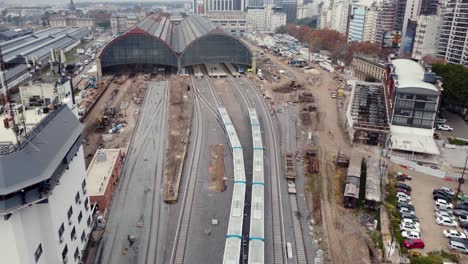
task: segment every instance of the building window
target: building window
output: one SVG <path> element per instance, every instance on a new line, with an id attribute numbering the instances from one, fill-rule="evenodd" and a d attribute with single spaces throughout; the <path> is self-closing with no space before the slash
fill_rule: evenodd
<path id="1" fill-rule="evenodd" d="M 83 243 L 85 240 L 85 231 L 83 230 L 81 237 L 81 242 Z"/>
<path id="2" fill-rule="evenodd" d="M 77 239 L 76 238 L 76 230 L 74 226 L 73 228 L 70 235 L 71 240 Z"/>
<path id="3" fill-rule="evenodd" d="M 78 216 L 78 222 L 80 223 L 82 219 L 82 213 L 81 210 Z"/>
<path id="4" fill-rule="evenodd" d="M 79 260 L 79 251 L 78 247 L 77 247 L 74 254 L 74 259 L 75 261 Z"/>
<path id="5" fill-rule="evenodd" d="M 86 179 L 84 179 L 82 183 L 82 190 L 85 195 L 86 193 Z"/>
<path id="6" fill-rule="evenodd" d="M 89 216 L 87 220 L 87 222 L 88 228 L 90 226 L 91 222 L 91 216 Z"/>
<path id="7" fill-rule="evenodd" d="M 62 258 L 63 260 L 67 259 L 68 249 L 68 248 L 66 244 L 62 252 Z"/>
<path id="8" fill-rule="evenodd" d="M 42 245 L 40 243 L 34 254 L 34 258 L 36 263 L 37 263 L 41 256 L 43 251 L 42 249 Z"/>
<path id="9" fill-rule="evenodd" d="M 58 231 L 60 241 L 62 239 L 62 235 L 63 235 L 65 229 L 64 228 L 64 224 L 62 223 Z"/>
<path id="10" fill-rule="evenodd" d="M 89 210 L 89 201 L 86 197 L 85 200 L 84 205 L 86 210 Z"/>
<path id="11" fill-rule="evenodd" d="M 80 201 L 80 195 L 79 191 L 78 191 L 75 196 L 75 201 L 77 205 Z"/>

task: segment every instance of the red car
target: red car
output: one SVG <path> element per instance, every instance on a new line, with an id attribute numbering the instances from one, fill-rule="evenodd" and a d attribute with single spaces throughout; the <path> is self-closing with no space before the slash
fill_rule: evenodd
<path id="1" fill-rule="evenodd" d="M 424 248 L 425 246 L 424 242 L 420 239 L 407 239 L 405 240 L 404 241 L 404 246 L 409 249 L 420 248 Z"/>
<path id="2" fill-rule="evenodd" d="M 406 190 L 401 188 L 396 188 L 397 193 L 398 192 L 401 192 L 407 194 L 407 195 L 411 195 L 411 191 Z"/>

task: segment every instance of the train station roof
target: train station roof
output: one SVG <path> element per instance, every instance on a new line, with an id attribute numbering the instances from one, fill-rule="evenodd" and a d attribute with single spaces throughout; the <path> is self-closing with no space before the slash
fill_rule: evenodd
<path id="1" fill-rule="evenodd" d="M 212 32 L 228 34 L 222 30 L 218 29 L 209 21 L 202 17 L 193 15 L 186 18 L 179 23 L 176 23 L 165 17 L 160 15 L 154 15 L 145 18 L 130 32 L 134 33 L 139 30 L 141 30 L 160 39 L 165 42 L 177 53 L 182 53 L 183 51 L 191 42 L 200 37 L 208 34 Z"/>

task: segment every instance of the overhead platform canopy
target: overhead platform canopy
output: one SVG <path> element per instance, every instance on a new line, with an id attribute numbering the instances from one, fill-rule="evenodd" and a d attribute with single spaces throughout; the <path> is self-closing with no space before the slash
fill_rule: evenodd
<path id="1" fill-rule="evenodd" d="M 439 155 L 440 152 L 433 138 L 433 133 L 432 129 L 415 128 L 411 127 L 397 126 L 391 126 L 391 149 L 419 153 L 434 155 Z"/>
<path id="2" fill-rule="evenodd" d="M 154 15 L 146 18 L 129 31 L 110 42 L 102 51 L 99 56 L 102 68 L 118 65 L 131 64 L 148 64 L 165 65 L 180 68 L 197 64 L 214 63 L 235 63 L 245 65 L 252 65 L 252 54 L 250 50 L 242 41 L 219 28 L 206 19 L 196 15 L 192 15 L 179 22 L 160 15 Z"/>

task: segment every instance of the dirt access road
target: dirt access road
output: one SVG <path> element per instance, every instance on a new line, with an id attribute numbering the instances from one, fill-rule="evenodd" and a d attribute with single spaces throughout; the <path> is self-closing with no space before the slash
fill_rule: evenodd
<path id="1" fill-rule="evenodd" d="M 322 159 L 321 166 L 322 188 L 322 229 L 323 235 L 328 244 L 328 250 L 332 263 L 370 263 L 369 252 L 367 245 L 361 234 L 360 225 L 350 212 L 338 207 L 335 199 L 334 180 L 334 171 L 330 164 L 331 157 L 339 150 L 348 154 L 359 149 L 351 148 L 347 141 L 339 125 L 339 120 L 336 100 L 331 98 L 330 92 L 336 89 L 337 85 L 330 74 L 324 72 L 320 69 L 316 68 L 321 73 L 318 75 L 307 74 L 301 69 L 289 67 L 282 58 L 266 53 L 265 55 L 270 61 L 284 70 L 291 73 L 295 81 L 303 85 L 305 91 L 313 93 L 318 111 L 312 118 L 312 125 L 304 126 L 298 128 L 301 132 L 313 131 L 318 140 L 316 141 L 321 149 Z M 273 92 L 272 87 L 276 84 L 272 84 L 266 81 L 261 81 L 255 78 L 256 84 L 264 87 L 265 93 L 274 101 L 276 105 L 283 103 L 287 97 L 291 98 L 294 96 L 287 96 Z M 308 196 L 309 212 L 312 212 L 311 201 L 310 192 Z M 249 45 L 253 51 L 260 52 L 260 48 L 252 45 Z M 311 77 L 316 81 L 311 84 Z M 332 131 L 330 136 L 328 131 Z M 314 239 L 322 239 L 318 237 Z"/>

